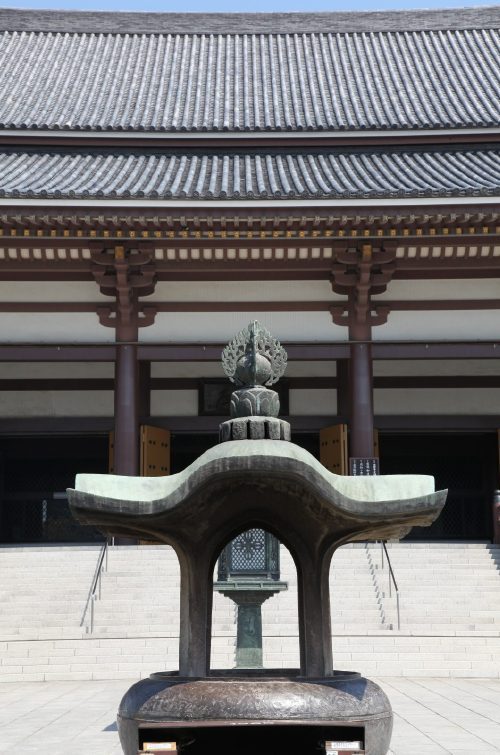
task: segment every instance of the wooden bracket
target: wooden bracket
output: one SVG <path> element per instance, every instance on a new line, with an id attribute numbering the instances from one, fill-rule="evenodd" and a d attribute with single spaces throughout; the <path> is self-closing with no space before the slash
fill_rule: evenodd
<path id="1" fill-rule="evenodd" d="M 102 293 L 107 296 L 114 296 L 116 300 L 116 307 L 104 306 L 98 307 L 97 312 L 101 324 L 107 327 L 123 327 L 127 328 L 144 327 L 153 324 L 157 310 L 154 306 L 141 306 L 138 301 L 139 297 L 148 295 L 154 292 L 156 281 L 156 269 L 152 251 L 135 251 L 127 249 L 123 246 L 118 246 L 110 250 L 91 251 L 92 264 L 91 272 Z"/>
<path id="2" fill-rule="evenodd" d="M 118 323 L 117 314 L 117 308 L 109 305 L 99 305 L 96 309 L 100 324 L 106 327 L 111 327 L 116 328 Z M 137 328 L 146 327 L 154 323 L 158 308 L 153 305 L 143 305 L 139 304 L 137 312 Z"/>
<path id="3" fill-rule="evenodd" d="M 387 306 L 375 305 L 371 304 L 362 323 L 372 326 L 382 325 L 387 322 L 391 307 Z M 353 323 L 348 301 L 345 304 L 335 305 L 330 308 L 330 313 L 334 324 L 347 327 Z"/>
<path id="4" fill-rule="evenodd" d="M 371 297 L 384 292 L 396 269 L 394 252 L 386 250 L 373 250 L 371 245 L 367 244 L 358 248 L 348 249 L 338 254 L 332 269 L 331 281 L 332 289 L 335 293 L 347 295 L 348 299 L 345 303 L 332 306 L 331 311 L 333 323 L 341 325 L 357 325 L 368 326 L 384 324 L 387 320 L 389 308 L 374 304 Z"/>

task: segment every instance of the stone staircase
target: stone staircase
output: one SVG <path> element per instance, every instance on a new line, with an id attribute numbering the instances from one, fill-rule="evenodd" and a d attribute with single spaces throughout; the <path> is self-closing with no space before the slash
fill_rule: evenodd
<path id="1" fill-rule="evenodd" d="M 96 545 L 80 546 L 0 547 L 0 604 L 3 609 L 0 614 L 0 638 L 5 641 L 25 638 L 36 639 L 82 636 L 84 632 L 80 627 L 83 611 L 95 570 L 100 547 Z"/>
<path id="2" fill-rule="evenodd" d="M 393 568 L 401 587 L 400 603 L 403 626 L 408 625 L 413 632 L 480 631 L 500 628 L 500 548 L 490 547 L 480 544 L 458 544 L 434 545 L 389 543 L 387 547 Z M 394 618 L 394 606 L 387 611 Z M 388 586 L 387 574 L 384 582 Z"/>
<path id="3" fill-rule="evenodd" d="M 382 569 L 381 544 L 370 543 L 366 547 L 372 563 L 385 620 L 386 632 L 374 632 L 369 629 L 352 634 L 340 633 L 332 639 L 336 666 L 347 665 L 369 675 L 381 676 L 402 675 L 435 677 L 452 676 L 499 678 L 500 674 L 500 547 L 484 543 L 388 543 L 387 548 L 399 588 L 400 630 L 397 629 L 396 595 L 393 587 L 389 596 L 389 574 L 386 560 Z"/>
<path id="4" fill-rule="evenodd" d="M 89 611 L 82 626 L 83 613 L 99 555 L 99 546 L 2 547 L 0 551 L 0 681 L 135 678 L 160 670 L 175 669 L 178 665 L 179 602 L 179 569 L 174 551 L 166 546 L 131 546 L 110 548 L 108 568 L 102 575 L 102 599 L 96 602 L 93 632 L 89 632 Z M 379 543 L 346 545 L 333 557 L 330 581 L 334 662 L 337 668 L 354 669 L 371 675 L 474 676 L 500 676 L 500 548 L 485 544 L 392 543 L 387 546 L 399 586 L 401 629 L 397 630 L 394 590 L 389 598 L 387 565 L 383 570 Z M 299 660 L 297 618 L 297 586 L 294 564 L 289 553 L 282 547 L 281 562 L 282 579 L 288 581 L 288 589 L 267 600 L 262 606 L 264 665 L 270 667 L 297 667 Z M 233 601 L 215 592 L 213 613 L 212 668 L 233 667 L 236 636 L 236 609 Z"/>

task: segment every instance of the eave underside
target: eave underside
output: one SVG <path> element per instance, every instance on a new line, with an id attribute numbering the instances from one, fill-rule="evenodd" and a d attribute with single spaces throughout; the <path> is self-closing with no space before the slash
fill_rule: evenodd
<path id="1" fill-rule="evenodd" d="M 48 211 L 44 208 L 27 207 L 15 212 L 3 211 L 0 215 L 0 279 L 90 280 L 93 253 L 120 246 L 131 253 L 148 252 L 154 261 L 158 279 L 260 279 L 328 278 L 339 253 L 368 244 L 375 250 L 383 249 L 393 253 L 396 265 L 395 277 L 486 277 L 496 273 L 500 264 L 500 206 L 483 206 L 472 202 L 467 212 L 461 207 L 442 208 L 442 212 L 424 212 L 416 206 L 403 213 L 389 206 L 366 211 L 327 212 L 319 207 L 301 213 L 299 208 L 249 208 L 240 213 L 204 208 L 201 213 L 190 210 L 146 212 L 132 210 L 81 212 L 77 208 Z"/>

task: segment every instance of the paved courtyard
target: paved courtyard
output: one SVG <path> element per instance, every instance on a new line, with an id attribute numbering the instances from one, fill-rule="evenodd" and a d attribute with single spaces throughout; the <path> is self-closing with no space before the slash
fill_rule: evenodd
<path id="1" fill-rule="evenodd" d="M 112 755 L 121 755 L 114 719 L 120 697 L 129 685 L 127 681 L 90 682 L 0 683 L 0 753 L 21 752 L 25 755 L 32 753 L 39 755 Z M 500 752 L 500 680 L 478 679 L 416 679 L 399 677 L 378 680 L 390 697 L 395 713 L 395 723 L 391 754 L 396 755 L 436 755 L 446 753 L 454 755 L 491 755 Z"/>

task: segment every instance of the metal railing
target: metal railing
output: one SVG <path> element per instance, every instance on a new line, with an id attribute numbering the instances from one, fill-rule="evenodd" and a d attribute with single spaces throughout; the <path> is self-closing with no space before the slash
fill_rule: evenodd
<path id="1" fill-rule="evenodd" d="M 400 611 L 400 594 L 392 565 L 385 541 L 381 541 L 381 561 L 382 571 L 385 567 L 385 561 L 387 561 L 389 576 L 389 598 L 392 598 L 392 589 L 394 588 L 396 598 L 397 620 L 397 627 L 399 631 L 401 626 Z"/>
<path id="2" fill-rule="evenodd" d="M 108 570 L 108 555 L 109 543 L 107 539 L 100 550 L 95 571 L 79 627 L 83 627 L 86 623 L 86 618 L 90 606 L 90 620 L 86 627 L 87 633 L 93 633 L 94 628 L 95 608 L 95 601 L 101 599 L 102 581 L 102 573 Z"/>

